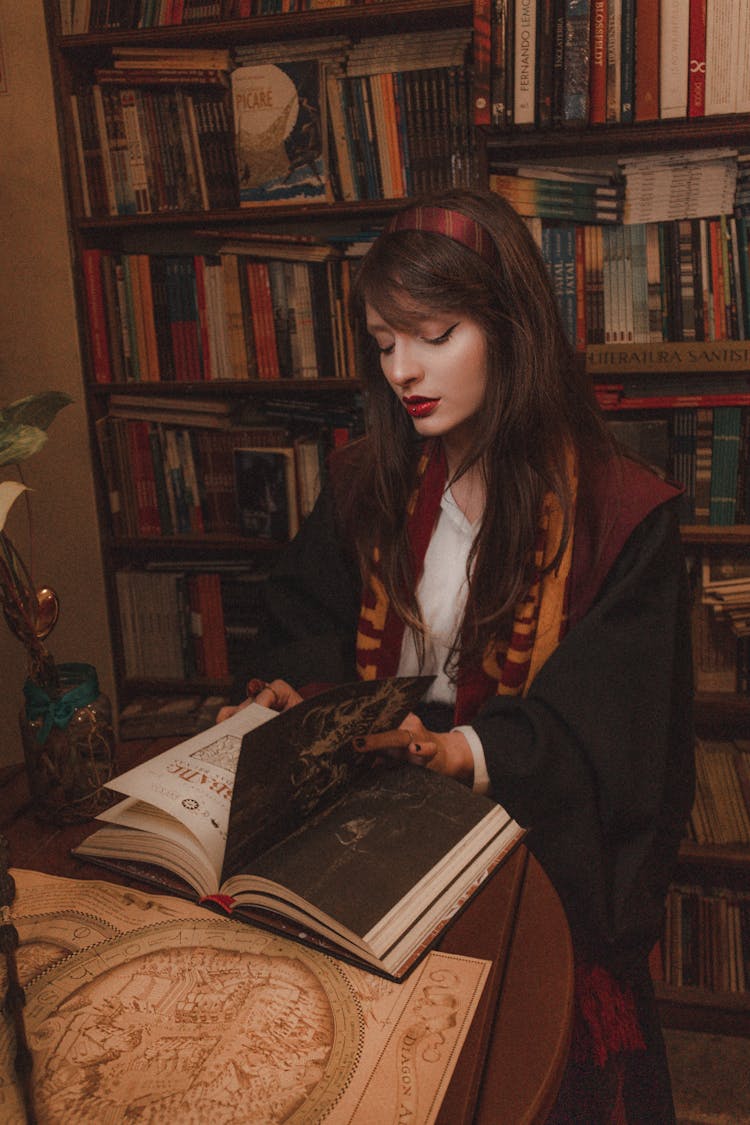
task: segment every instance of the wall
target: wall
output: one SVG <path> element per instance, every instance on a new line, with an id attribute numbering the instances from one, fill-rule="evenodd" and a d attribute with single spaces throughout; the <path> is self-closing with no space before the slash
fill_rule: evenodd
<path id="1" fill-rule="evenodd" d="M 48 644 L 58 661 L 86 661 L 97 666 L 103 690 L 113 694 L 112 665 L 76 323 L 68 235 L 50 69 L 42 0 L 0 0 L 0 33 L 3 56 L 0 107 L 0 406 L 33 392 L 51 389 L 66 390 L 75 401 L 61 412 L 50 428 L 47 445 L 23 465 L 24 480 L 32 487 L 33 574 L 37 586 L 48 585 L 57 591 L 61 604 L 60 620 Z M 17 718 L 25 675 L 25 651 L 0 618 L 0 766 L 22 758 Z M 28 538 L 23 501 L 18 500 L 6 527 L 27 562 Z M 15 474 L 6 467 L 0 467 L 0 480 Z"/>

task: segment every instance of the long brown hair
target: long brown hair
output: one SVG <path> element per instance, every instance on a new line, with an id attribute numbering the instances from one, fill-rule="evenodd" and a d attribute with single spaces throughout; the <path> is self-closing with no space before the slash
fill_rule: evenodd
<path id="1" fill-rule="evenodd" d="M 475 445 L 453 479 L 475 464 L 484 475 L 487 503 L 469 563 L 472 568 L 465 618 L 453 651 L 462 669 L 478 665 L 491 638 L 502 636 L 532 576 L 533 547 L 538 529 L 542 499 L 547 490 L 555 493 L 564 514 L 565 541 L 570 533 L 574 507 L 565 463 L 568 450 L 575 454 L 580 472 L 612 447 L 591 386 L 575 359 L 566 336 L 546 266 L 524 222 L 504 200 L 492 194 L 454 191 L 421 202 L 470 216 L 490 234 L 497 252 L 493 263 L 446 235 L 420 230 L 400 230 L 380 236 L 361 263 L 353 285 L 352 309 L 363 381 L 368 439 L 359 474 L 348 480 L 342 515 L 355 541 L 364 581 L 372 574 L 374 548 L 379 552 L 378 574 L 397 613 L 419 631 L 422 627 L 415 595 L 414 565 L 408 541 L 405 512 L 413 490 L 421 441 L 381 371 L 378 350 L 365 330 L 365 303 L 371 304 L 390 325 L 408 331 L 434 311 L 470 316 L 486 334 L 488 371 L 484 406 L 476 416 Z"/>

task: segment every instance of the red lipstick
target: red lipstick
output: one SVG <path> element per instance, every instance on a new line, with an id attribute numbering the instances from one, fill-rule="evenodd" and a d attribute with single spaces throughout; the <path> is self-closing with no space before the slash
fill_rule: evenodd
<path id="1" fill-rule="evenodd" d="M 401 400 L 410 416 L 417 418 L 424 418 L 431 414 L 440 402 L 439 398 L 427 398 L 420 396 L 406 396 Z"/>

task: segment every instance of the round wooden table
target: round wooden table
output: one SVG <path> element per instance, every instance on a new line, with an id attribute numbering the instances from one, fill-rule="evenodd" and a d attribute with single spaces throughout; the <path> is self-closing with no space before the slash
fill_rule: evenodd
<path id="1" fill-rule="evenodd" d="M 525 847 L 519 846 L 476 894 L 438 942 L 443 951 L 485 958 L 493 963 L 489 979 L 438 1116 L 438 1125 L 527 1125 L 544 1122 L 556 1098 L 568 1053 L 573 1003 L 573 957 L 568 927 L 560 901 L 544 872 Z M 69 851 L 94 829 L 92 822 L 63 827 L 42 823 L 34 818 L 23 765 L 0 769 L 0 830 L 9 841 L 11 865 L 77 879 L 102 879 L 102 869 L 73 857 Z M 175 744 L 175 739 L 123 743 L 118 752 L 118 770 L 123 771 Z M 113 882 L 127 882 L 108 872 L 104 877 Z"/>

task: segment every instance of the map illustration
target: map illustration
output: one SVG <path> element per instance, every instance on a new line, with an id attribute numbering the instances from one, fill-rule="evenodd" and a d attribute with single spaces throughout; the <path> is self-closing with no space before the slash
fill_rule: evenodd
<path id="1" fill-rule="evenodd" d="M 253 1125 L 332 1123 L 427 1125 L 436 1114 L 486 978 L 485 961 L 432 953 L 407 982 L 399 985 L 338 962 L 304 946 L 247 925 L 211 915 L 192 904 L 101 882 L 73 881 L 16 870 L 18 892 L 13 914 L 20 937 L 19 970 L 26 992 L 26 1027 L 32 1053 L 35 1112 L 40 1125 L 133 1122 L 155 1124 L 253 1121 Z M 13 1073 L 14 1037 L 8 1020 L 0 1023 L 0 1119 L 6 1125 L 25 1125 L 24 1111 Z"/>

